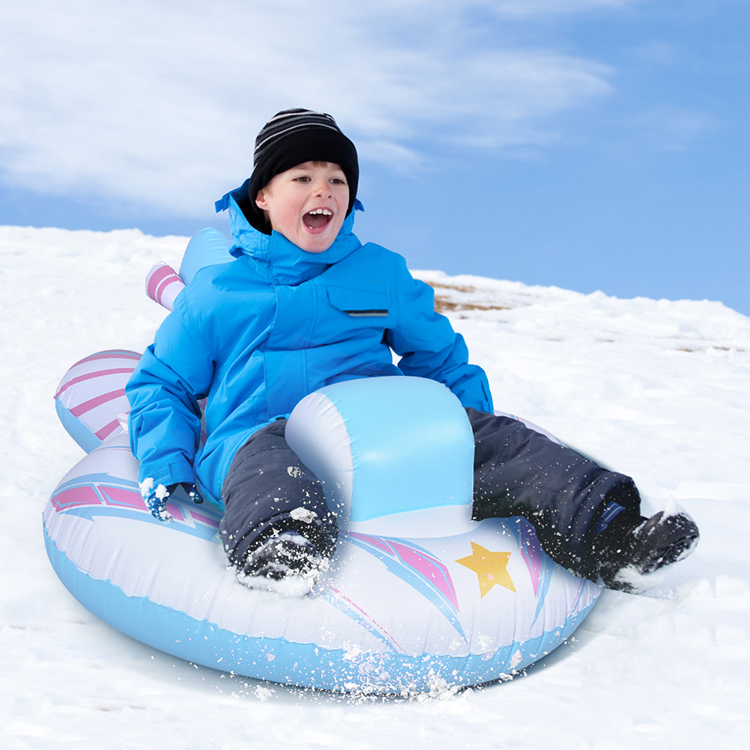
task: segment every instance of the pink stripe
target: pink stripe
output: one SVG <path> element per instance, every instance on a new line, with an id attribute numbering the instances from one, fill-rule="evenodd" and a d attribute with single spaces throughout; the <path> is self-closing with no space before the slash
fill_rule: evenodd
<path id="1" fill-rule="evenodd" d="M 213 528 L 219 528 L 219 522 L 215 519 L 204 515 L 193 510 L 191 513 L 193 519 L 199 521 L 204 524 Z"/>
<path id="2" fill-rule="evenodd" d="M 405 654 L 405 651 L 385 627 L 381 625 L 368 614 L 368 613 L 342 592 L 329 584 L 328 586 L 329 590 L 342 599 L 355 610 L 361 614 L 365 620 L 386 636 L 397 650 L 398 650 Z"/>
<path id="3" fill-rule="evenodd" d="M 72 379 L 60 387 L 60 388 L 55 395 L 55 398 L 59 398 L 61 394 L 65 392 L 70 386 L 93 379 L 117 374 L 132 374 L 136 366 L 132 367 L 116 368 L 106 370 L 102 370 L 78 376 Z"/>
<path id="4" fill-rule="evenodd" d="M 58 512 L 71 508 L 83 506 L 98 506 L 102 505 L 102 500 L 91 485 L 85 485 L 68 489 L 52 496 L 51 502 Z"/>
<path id="5" fill-rule="evenodd" d="M 128 507 L 143 510 L 147 510 L 145 504 L 141 495 L 138 491 L 108 486 L 98 486 L 108 505 L 119 507 Z"/>
<path id="6" fill-rule="evenodd" d="M 458 604 L 456 593 L 447 569 L 442 563 L 423 554 L 416 550 L 394 542 L 393 546 L 405 564 L 414 570 L 440 590 L 457 610 Z"/>
<path id="7" fill-rule="evenodd" d="M 382 551 L 392 557 L 394 554 L 393 550 L 382 538 L 355 532 L 348 532 L 349 536 L 359 539 Z"/>
<path id="8" fill-rule="evenodd" d="M 177 274 L 175 272 L 169 265 L 164 265 L 156 270 L 150 277 L 148 280 L 147 292 L 148 296 L 155 300 L 157 299 L 157 293 L 159 284 L 167 277 Z"/>
<path id="9" fill-rule="evenodd" d="M 175 520 L 186 522 L 186 519 L 183 513 L 183 510 L 180 505 L 171 501 L 167 501 L 166 505 L 166 509 Z"/>
<path id="10" fill-rule="evenodd" d="M 542 555 L 541 546 L 536 535 L 528 530 L 526 524 L 520 525 L 521 546 L 521 552 L 522 558 L 526 564 L 531 578 L 535 597 L 537 597 L 539 587 L 542 577 Z"/>
<path id="11" fill-rule="evenodd" d="M 128 350 L 109 350 L 100 352 L 78 361 L 71 368 L 71 370 L 77 366 L 89 362 L 104 359 L 120 358 L 140 360 L 141 354 Z"/>
<path id="12" fill-rule="evenodd" d="M 174 275 L 164 280 L 159 286 L 157 290 L 157 297 L 160 303 L 165 290 L 169 288 L 173 284 L 177 284 L 180 289 L 184 287 L 184 283 L 182 281 L 178 276 Z"/>
<path id="13" fill-rule="evenodd" d="M 95 435 L 97 438 L 103 441 L 117 429 L 120 425 L 119 420 L 115 419 L 96 432 Z"/>
<path id="14" fill-rule="evenodd" d="M 125 389 L 123 388 L 96 397 L 80 404 L 70 409 L 71 416 L 79 417 L 89 411 L 101 405 L 125 396 Z"/>

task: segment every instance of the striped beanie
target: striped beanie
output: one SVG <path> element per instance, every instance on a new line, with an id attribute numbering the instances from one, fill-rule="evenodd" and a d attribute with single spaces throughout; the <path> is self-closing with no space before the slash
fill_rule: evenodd
<path id="1" fill-rule="evenodd" d="M 242 208 L 251 224 L 262 231 L 268 232 L 263 211 L 255 205 L 255 201 L 258 191 L 265 187 L 274 176 L 307 161 L 324 161 L 338 164 L 345 174 L 349 188 L 349 203 L 347 215 L 351 212 L 356 198 L 358 183 L 358 160 L 355 146 L 341 131 L 331 115 L 298 108 L 281 111 L 269 120 L 257 136 L 255 144 L 253 173 L 248 181 L 248 201 Z"/>

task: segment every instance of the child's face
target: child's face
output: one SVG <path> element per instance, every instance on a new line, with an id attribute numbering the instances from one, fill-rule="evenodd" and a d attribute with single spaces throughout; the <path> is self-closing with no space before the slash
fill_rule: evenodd
<path id="1" fill-rule="evenodd" d="M 346 216 L 349 200 L 349 189 L 344 173 L 337 164 L 326 162 L 305 162 L 275 176 L 256 196 L 256 205 L 266 212 L 272 228 L 282 234 L 289 240 L 307 252 L 318 253 L 327 250 L 336 238 Z"/>

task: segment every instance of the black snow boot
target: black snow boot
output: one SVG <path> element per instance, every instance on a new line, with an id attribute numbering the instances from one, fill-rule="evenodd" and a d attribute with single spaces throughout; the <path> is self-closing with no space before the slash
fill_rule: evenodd
<path id="1" fill-rule="evenodd" d="M 650 518 L 641 517 L 636 519 L 625 514 L 602 533 L 600 539 L 595 538 L 589 564 L 591 574 L 586 575 L 610 589 L 633 593 L 644 587 L 640 577 L 687 557 L 697 545 L 699 538 L 699 529 L 690 516 L 682 512 L 670 515 L 660 511 Z"/>
<path id="2" fill-rule="evenodd" d="M 241 569 L 242 582 L 251 587 L 263 588 L 262 582 L 254 581 L 249 579 L 268 579 L 279 581 L 292 576 L 303 578 L 312 586 L 317 578 L 323 561 L 323 557 L 312 542 L 294 530 L 287 530 L 265 540 L 247 555 Z"/>

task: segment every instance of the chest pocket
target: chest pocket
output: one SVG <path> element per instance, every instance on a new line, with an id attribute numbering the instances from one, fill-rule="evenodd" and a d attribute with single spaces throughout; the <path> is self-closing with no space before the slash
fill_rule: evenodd
<path id="1" fill-rule="evenodd" d="M 353 318 L 386 318 L 389 314 L 389 301 L 387 292 L 379 290 L 358 289 L 337 287 L 327 287 L 328 299 L 333 307 Z"/>

